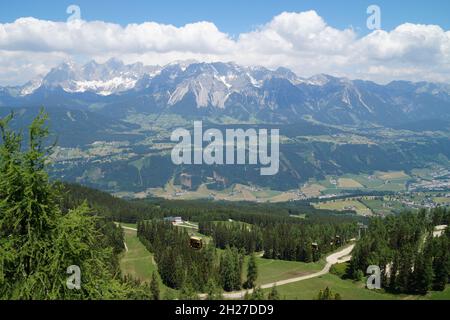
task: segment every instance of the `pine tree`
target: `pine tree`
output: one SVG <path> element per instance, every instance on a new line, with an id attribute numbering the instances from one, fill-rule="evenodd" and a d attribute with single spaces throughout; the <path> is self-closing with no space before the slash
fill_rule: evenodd
<path id="1" fill-rule="evenodd" d="M 308 263 L 313 262 L 313 254 L 311 246 L 311 242 L 308 242 L 309 241 L 311 240 L 307 239 L 307 242 L 305 245 L 305 258 L 304 262 Z"/>
<path id="2" fill-rule="evenodd" d="M 221 257 L 220 264 L 219 270 L 220 268 L 220 274 L 222 286 L 224 290 L 229 292 L 233 291 L 234 287 L 234 282 L 233 278 L 234 276 L 233 263 L 230 249 L 228 248 L 222 253 Z"/>
<path id="3" fill-rule="evenodd" d="M 150 284 L 150 288 L 152 300 L 160 300 L 160 291 L 158 278 L 156 272 L 153 272 L 152 277 Z"/>
<path id="4" fill-rule="evenodd" d="M 258 271 L 255 254 L 253 252 L 250 257 L 248 262 L 247 275 L 247 279 L 245 287 L 248 289 L 254 288 L 258 275 Z"/>
<path id="5" fill-rule="evenodd" d="M 433 262 L 434 279 L 433 282 L 433 290 L 437 291 L 441 291 L 445 290 L 450 274 L 450 253 L 448 252 L 447 245 L 448 240 L 443 237 L 439 240 L 439 244 L 437 256 Z"/>
<path id="6" fill-rule="evenodd" d="M 263 290 L 259 286 L 255 288 L 250 296 L 250 300 L 265 300 L 265 298 Z"/>
<path id="7" fill-rule="evenodd" d="M 180 291 L 179 295 L 179 299 L 182 300 L 194 300 L 198 299 L 198 296 L 190 282 L 188 282 L 184 285 L 183 285 Z"/>
<path id="8" fill-rule="evenodd" d="M 328 287 L 326 287 L 326 289 L 320 291 L 317 297 L 317 300 L 342 300 L 341 295 L 338 293 L 333 293 L 331 289 Z"/>
<path id="9" fill-rule="evenodd" d="M 47 115 L 42 110 L 29 127 L 27 148 L 22 149 L 23 137 L 11 131 L 8 126 L 14 115 L 0 120 L 1 143 L 0 148 L 0 299 L 123 299 L 131 296 L 140 297 L 143 293 L 135 289 L 135 284 L 118 281 L 114 278 L 117 272 L 113 267 L 116 260 L 112 247 L 106 246 L 105 236 L 98 228 L 98 219 L 92 215 L 86 203 L 74 209 L 63 213 L 60 207 L 60 190 L 56 185 L 51 183 L 45 169 L 51 148 L 46 146 L 45 140 L 49 132 L 46 126 Z M 78 266 L 81 271 L 81 290 L 70 290 L 66 284 L 68 266 Z"/>
<path id="10" fill-rule="evenodd" d="M 322 299 L 323 301 L 323 294 L 324 294 L 323 290 L 320 290 L 318 294 L 316 299 L 321 301 Z"/>
<path id="11" fill-rule="evenodd" d="M 219 269 L 221 280 L 222 286 L 224 290 L 229 292 L 234 290 L 238 290 L 241 288 L 242 274 L 242 269 L 243 255 L 235 248 L 229 249 L 231 248 L 227 247 L 221 256 L 220 264 Z"/>
<path id="12" fill-rule="evenodd" d="M 271 290 L 268 296 L 268 300 L 274 300 L 272 301 L 280 300 L 280 298 L 276 285 L 274 285 Z"/>
<path id="13" fill-rule="evenodd" d="M 413 267 L 414 249 L 408 244 L 399 254 L 399 265 L 398 274 L 396 277 L 396 290 L 399 292 L 408 292 L 410 287 L 411 279 L 413 279 L 413 273 L 412 271 Z"/>
<path id="14" fill-rule="evenodd" d="M 430 255 L 425 253 L 426 254 L 420 254 L 417 258 L 413 275 L 414 282 L 411 291 L 420 294 L 424 295 L 431 289 L 433 281 L 433 276 L 432 260 Z"/>
<path id="15" fill-rule="evenodd" d="M 207 284 L 206 286 L 207 300 L 222 300 L 223 298 L 222 292 L 219 287 L 215 284 L 214 280 L 210 279 Z"/>
<path id="16" fill-rule="evenodd" d="M 52 189 L 47 176 L 43 169 L 49 150 L 43 149 L 43 140 L 47 134 L 47 129 L 43 127 L 46 117 L 42 114 L 34 120 L 29 130 L 29 147 L 27 152 L 21 152 L 23 137 L 9 130 L 8 126 L 13 117 L 11 115 L 0 121 L 2 144 L 0 148 L 0 217 L 1 247 L 5 248 L 3 264 L 6 268 L 3 278 L 14 282 L 6 281 L 6 290 L 11 290 L 17 298 L 26 297 L 32 297 L 32 286 L 42 286 L 35 288 L 35 295 L 45 295 L 45 287 L 51 281 L 43 270 L 37 270 L 45 259 L 50 253 L 53 239 L 61 215 L 57 205 L 57 201 L 55 193 Z"/>

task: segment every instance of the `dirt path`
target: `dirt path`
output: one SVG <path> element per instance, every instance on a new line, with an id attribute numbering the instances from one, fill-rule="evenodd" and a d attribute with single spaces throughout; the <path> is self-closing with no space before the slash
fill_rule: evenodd
<path id="1" fill-rule="evenodd" d="M 136 231 L 137 233 L 137 229 L 136 228 L 132 228 L 124 226 L 121 227 L 126 230 Z"/>
<path id="2" fill-rule="evenodd" d="M 279 286 L 302 281 L 322 276 L 328 273 L 333 265 L 339 263 L 348 262 L 351 258 L 351 253 L 355 245 L 350 246 L 345 248 L 338 252 L 334 253 L 330 255 L 326 258 L 326 265 L 321 271 L 307 275 L 293 278 L 265 284 L 260 287 L 263 289 L 268 289 L 273 287 L 274 285 Z M 240 299 L 244 297 L 247 292 L 250 294 L 254 291 L 252 290 L 243 290 L 241 291 L 222 294 L 225 299 Z M 201 299 L 205 297 L 205 295 L 200 295 Z"/>
<path id="3" fill-rule="evenodd" d="M 329 255 L 326 259 L 326 265 L 321 271 L 307 275 L 292 278 L 262 285 L 260 289 L 268 289 L 274 286 L 280 286 L 284 285 L 298 282 L 322 276 L 329 273 L 331 267 L 335 264 L 350 261 L 351 257 L 351 253 L 356 245 L 353 244 L 335 253 Z M 244 290 L 235 292 L 228 293 L 224 293 L 223 296 L 226 299 L 240 299 L 244 297 L 247 292 L 250 294 L 254 291 L 252 290 Z M 123 226 L 121 227 L 124 229 L 133 231 L 137 231 L 137 229 Z M 202 294 L 198 296 L 202 299 L 206 298 L 206 294 Z"/>

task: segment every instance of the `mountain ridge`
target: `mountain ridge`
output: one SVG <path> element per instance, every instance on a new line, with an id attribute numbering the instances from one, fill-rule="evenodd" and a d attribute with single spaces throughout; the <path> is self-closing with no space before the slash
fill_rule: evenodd
<path id="1" fill-rule="evenodd" d="M 171 112 L 191 116 L 225 115 L 242 122 L 254 118 L 261 122 L 290 123 L 309 117 L 328 124 L 360 125 L 371 123 L 384 125 L 431 119 L 450 119 L 450 85 L 440 83 L 396 81 L 384 85 L 364 80 L 353 80 L 322 74 L 303 79 L 285 67 L 272 70 L 262 67 L 247 67 L 232 63 L 177 62 L 163 66 L 145 66 L 141 63 L 126 65 L 121 60 L 111 59 L 102 64 L 93 61 L 81 66 L 71 63 L 63 63 L 41 78 L 29 82 L 23 86 L 0 88 L 0 106 L 31 106 L 44 105 L 101 109 L 105 112 L 116 113 L 120 117 L 126 116 L 127 111 L 121 110 L 125 106 L 141 113 Z"/>

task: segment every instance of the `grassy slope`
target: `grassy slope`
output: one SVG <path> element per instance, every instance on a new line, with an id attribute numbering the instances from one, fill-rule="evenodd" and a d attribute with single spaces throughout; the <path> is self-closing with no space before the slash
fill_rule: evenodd
<path id="1" fill-rule="evenodd" d="M 426 298 L 428 298 L 432 300 L 450 300 L 450 285 L 448 285 L 446 289 L 442 292 L 432 292 L 427 295 Z"/>
<path id="2" fill-rule="evenodd" d="M 432 292 L 425 296 L 394 295 L 382 292 L 376 292 L 365 289 L 363 283 L 356 283 L 350 280 L 342 280 L 337 276 L 330 274 L 321 277 L 303 281 L 278 287 L 278 291 L 283 299 L 298 300 L 311 300 L 315 298 L 320 290 L 324 289 L 328 286 L 335 292 L 340 293 L 344 300 L 382 300 L 405 299 L 417 299 L 450 300 L 450 286 L 443 292 Z M 129 251 L 124 254 L 121 260 L 121 268 L 124 274 L 128 274 L 143 281 L 149 282 L 153 273 L 157 268 L 153 261 L 153 257 L 140 242 L 135 231 L 125 230 L 125 238 Z M 320 271 L 324 266 L 325 262 L 322 259 L 320 262 L 307 264 L 305 263 L 266 259 L 258 257 L 257 260 L 259 274 L 257 282 L 258 285 L 274 282 Z M 160 286 L 162 295 L 168 290 L 175 291 L 166 287 L 160 282 Z M 244 280 L 246 275 L 246 269 L 248 258 L 247 256 L 244 267 Z M 126 226 L 135 228 L 135 225 L 127 224 Z"/>
<path id="3" fill-rule="evenodd" d="M 129 230 L 125 230 L 125 241 L 128 247 L 128 252 L 125 252 L 120 262 L 123 273 L 130 275 L 140 280 L 150 282 L 153 272 L 157 271 L 157 268 L 153 261 L 153 255 L 141 244 L 139 240 L 136 236 L 136 232 Z"/>
<path id="4" fill-rule="evenodd" d="M 312 300 L 317 297 L 319 291 L 329 287 L 335 292 L 340 294 L 344 300 L 390 300 L 400 298 L 396 296 L 372 291 L 365 289 L 363 283 L 355 283 L 349 280 L 342 280 L 338 277 L 332 274 L 328 274 L 321 277 L 281 286 L 277 288 L 282 299 L 297 300 Z M 268 288 L 267 292 L 271 290 Z"/>
<path id="5" fill-rule="evenodd" d="M 150 283 L 153 272 L 157 272 L 157 267 L 154 261 L 153 256 L 138 239 L 135 231 L 128 230 L 124 230 L 125 236 L 125 241 L 129 250 L 124 253 L 120 261 L 120 266 L 124 275 L 129 275 L 144 282 Z M 168 290 L 175 291 L 175 290 L 169 288 L 164 285 L 158 275 L 158 277 L 160 284 L 161 295 L 164 295 Z M 126 225 L 130 227 L 135 227 L 135 225 Z"/>
<path id="6" fill-rule="evenodd" d="M 444 292 L 431 292 L 425 296 L 405 295 L 396 295 L 384 292 L 385 291 L 375 291 L 366 289 L 363 282 L 355 282 L 351 280 L 343 280 L 337 276 L 332 274 L 328 274 L 321 277 L 290 284 L 278 287 L 277 289 L 282 299 L 295 300 L 312 300 L 316 298 L 319 292 L 327 287 L 331 288 L 333 292 L 341 294 L 343 300 L 429 300 L 450 300 L 450 286 L 448 286 Z M 266 289 L 267 294 L 271 289 Z"/>
<path id="7" fill-rule="evenodd" d="M 320 271 L 324 267 L 325 263 L 323 261 L 316 263 L 307 263 L 288 261 L 258 258 L 257 257 L 258 275 L 257 284 L 260 285 L 274 282 L 287 279 L 301 276 L 313 273 Z M 244 279 L 246 276 L 246 269 L 248 258 L 246 256 L 246 261 L 244 273 Z"/>

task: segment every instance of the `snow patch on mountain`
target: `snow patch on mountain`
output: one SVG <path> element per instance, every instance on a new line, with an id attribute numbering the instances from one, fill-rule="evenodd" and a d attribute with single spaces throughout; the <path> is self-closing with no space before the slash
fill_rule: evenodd
<path id="1" fill-rule="evenodd" d="M 94 92 L 100 95 L 107 96 L 117 92 L 125 91 L 134 88 L 138 80 L 137 78 L 119 77 L 115 77 L 105 81 L 100 80 L 82 81 L 73 81 L 73 86 L 64 89 L 68 92 Z"/>
<path id="2" fill-rule="evenodd" d="M 40 78 L 30 81 L 22 87 L 20 91 L 20 95 L 25 96 L 31 94 L 36 90 L 42 85 L 43 79 L 41 78 Z"/>
<path id="3" fill-rule="evenodd" d="M 23 86 L 21 91 L 21 95 L 25 96 L 33 93 L 41 87 L 52 88 L 60 87 L 65 91 L 71 93 L 76 93 L 91 92 L 105 96 L 129 90 L 135 87 L 136 83 L 145 75 L 152 77 L 156 76 L 161 72 L 161 67 L 155 66 L 145 66 L 141 63 L 126 65 L 121 61 L 117 59 L 111 59 L 102 64 L 95 61 L 91 61 L 84 65 L 80 66 L 71 61 L 62 64 L 54 68 L 44 77 L 30 82 Z"/>

